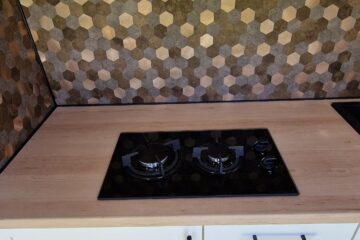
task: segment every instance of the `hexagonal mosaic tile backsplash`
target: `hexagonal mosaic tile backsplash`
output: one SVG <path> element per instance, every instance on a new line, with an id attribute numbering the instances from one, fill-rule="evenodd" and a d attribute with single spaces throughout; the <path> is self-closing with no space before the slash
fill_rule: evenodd
<path id="1" fill-rule="evenodd" d="M 205 101 L 220 101 L 270 99 L 348 97 L 360 97 L 360 0 L 223 0 L 98 0 L 20 0 L 26 17 L 58 104 L 97 104 Z"/>
<path id="2" fill-rule="evenodd" d="M 46 80 L 45 76 L 41 70 L 40 64 L 35 61 L 35 53 L 30 38 L 20 14 L 20 10 L 14 0 L 2 0 L 0 3 L 0 170 L 20 146 L 29 136 L 54 106 Z"/>

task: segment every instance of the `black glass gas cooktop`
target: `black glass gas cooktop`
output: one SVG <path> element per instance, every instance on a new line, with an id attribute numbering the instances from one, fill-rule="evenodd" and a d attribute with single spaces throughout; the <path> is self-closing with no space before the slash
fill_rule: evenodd
<path id="1" fill-rule="evenodd" d="M 242 196 L 291 195 L 298 195 L 297 189 L 268 130 L 264 129 L 247 129 L 245 130 L 198 131 L 168 132 L 124 133 L 120 135 L 106 175 L 98 197 L 99 200 L 112 199 L 159 198 L 194 197 Z"/>

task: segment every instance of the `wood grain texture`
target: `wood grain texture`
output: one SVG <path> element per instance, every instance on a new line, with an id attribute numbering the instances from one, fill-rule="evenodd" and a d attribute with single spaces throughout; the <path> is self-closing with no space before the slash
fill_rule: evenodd
<path id="1" fill-rule="evenodd" d="M 0 177 L 0 228 L 11 227 L 51 227 L 116 226 L 185 225 L 234 224 L 316 223 L 345 222 L 360 222 L 360 136 L 332 109 L 328 100 L 294 101 L 196 104 L 76 107 L 59 107 L 22 150 Z M 119 134 L 125 131 L 195 130 L 215 129 L 257 128 L 268 127 L 300 192 L 298 197 L 250 197 L 146 200 L 98 201 L 97 197 Z"/>

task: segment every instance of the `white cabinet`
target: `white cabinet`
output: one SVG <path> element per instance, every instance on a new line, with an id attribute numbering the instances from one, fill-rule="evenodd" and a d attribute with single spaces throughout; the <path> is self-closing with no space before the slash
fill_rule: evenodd
<path id="1" fill-rule="evenodd" d="M 220 240 L 224 239 L 229 240 L 255 240 L 253 239 L 262 240 L 300 240 L 304 239 L 309 240 L 351 240 L 352 237 L 356 229 L 357 225 L 356 223 L 352 224 L 314 224 L 292 225 L 241 225 L 237 226 L 233 225 L 229 226 L 205 226 L 204 233 L 204 240 Z"/>
<path id="2" fill-rule="evenodd" d="M 230 225 L 204 226 L 204 230 L 202 226 L 185 226 L 163 227 L 128 227 L 106 228 L 65 228 L 19 229 L 0 229 L 0 240 L 68 240 L 187 240 L 188 235 L 193 240 L 294 240 L 351 240 L 358 225 L 358 223 L 352 224 L 314 224 L 292 225 Z M 358 233 L 354 240 L 360 240 L 360 233 Z"/>
<path id="3" fill-rule="evenodd" d="M 359 224 L 356 234 L 354 238 L 354 239 L 351 240 L 360 240 L 360 224 Z"/>
<path id="4" fill-rule="evenodd" d="M 74 240 L 143 240 L 147 239 L 152 240 L 186 240 L 187 236 L 191 236 L 193 240 L 202 240 L 202 226 L 183 226 L 179 227 L 130 227 L 108 228 L 69 228 L 29 229 L 0 229 L 0 240 Z"/>

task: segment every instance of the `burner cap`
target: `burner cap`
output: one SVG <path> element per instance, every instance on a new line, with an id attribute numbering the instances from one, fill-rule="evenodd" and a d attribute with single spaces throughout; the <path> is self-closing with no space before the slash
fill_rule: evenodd
<path id="1" fill-rule="evenodd" d="M 212 144 L 214 145 L 210 145 L 208 149 L 208 160 L 213 163 L 218 164 L 221 162 L 225 162 L 228 161 L 231 155 L 231 150 L 226 146 L 222 144 Z"/>
<path id="2" fill-rule="evenodd" d="M 147 168 L 152 169 L 157 168 L 161 165 L 159 164 L 164 164 L 168 159 L 169 158 L 168 153 L 168 148 L 162 144 L 152 143 L 153 144 L 149 144 L 148 148 L 147 148 L 142 151 L 141 150 L 140 156 L 138 160 L 141 165 Z"/>

